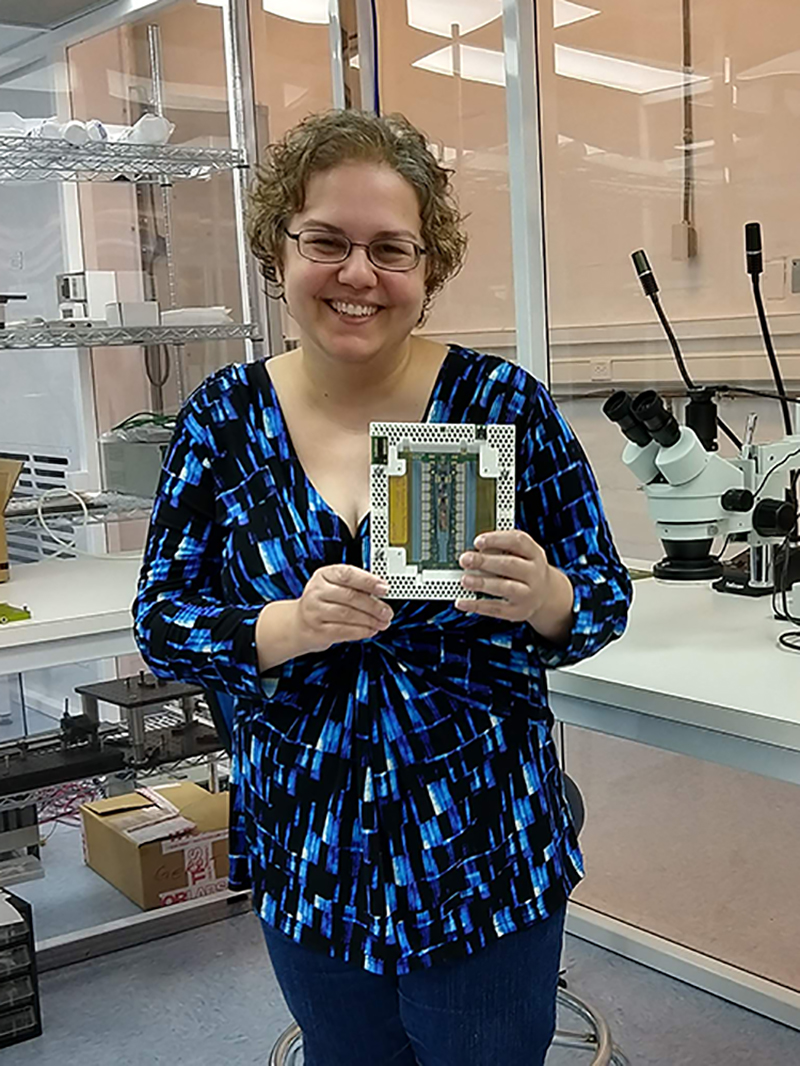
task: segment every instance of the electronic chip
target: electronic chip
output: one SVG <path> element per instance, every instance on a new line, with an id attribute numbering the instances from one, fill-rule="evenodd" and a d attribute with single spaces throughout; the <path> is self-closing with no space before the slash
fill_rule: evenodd
<path id="1" fill-rule="evenodd" d="M 371 425 L 372 451 L 371 480 L 371 570 L 388 581 L 391 598 L 422 599 L 476 598 L 461 587 L 463 572 L 457 561 L 463 552 L 472 547 L 476 536 L 485 531 L 514 528 L 514 494 L 515 426 L 493 425 L 380 423 Z"/>

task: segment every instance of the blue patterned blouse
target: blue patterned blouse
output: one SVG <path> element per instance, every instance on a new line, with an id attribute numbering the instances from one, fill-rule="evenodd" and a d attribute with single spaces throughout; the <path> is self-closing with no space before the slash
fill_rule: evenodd
<path id="1" fill-rule="evenodd" d="M 563 797 L 548 708 L 545 669 L 589 657 L 624 630 L 632 587 L 613 545 L 587 458 L 544 388 L 524 370 L 501 359 L 450 346 L 424 416 L 429 421 L 517 424 L 517 525 L 544 546 L 551 562 L 568 574 L 575 588 L 574 626 L 567 646 L 553 647 L 526 625 L 464 614 L 445 602 L 396 602 L 394 623 L 374 638 L 299 657 L 259 676 L 254 638 L 256 619 L 265 602 L 299 597 L 316 567 L 344 561 L 367 567 L 370 519 L 365 518 L 355 537 L 310 484 L 294 450 L 264 363 L 228 366 L 213 375 L 193 394 L 182 411 L 158 491 L 134 610 L 136 641 L 154 672 L 224 692 L 235 699 L 232 777 L 231 884 L 252 887 L 255 909 L 266 922 L 294 940 L 377 973 L 400 973 L 471 954 L 493 940 L 543 919 L 559 908 L 582 874 L 581 856 Z"/>

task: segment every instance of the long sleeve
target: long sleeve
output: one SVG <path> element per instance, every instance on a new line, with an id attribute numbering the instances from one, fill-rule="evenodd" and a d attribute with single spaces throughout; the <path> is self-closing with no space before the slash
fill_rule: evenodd
<path id="1" fill-rule="evenodd" d="M 568 665 L 590 657 L 624 632 L 632 593 L 630 578 L 615 549 L 599 496 L 597 484 L 584 451 L 544 387 L 530 379 L 528 417 L 524 419 L 522 437 L 518 445 L 520 468 L 518 479 L 518 524 L 545 548 L 550 563 L 567 574 L 574 588 L 574 623 L 568 643 L 559 647 L 538 636 L 537 648 L 542 664 L 549 668 Z"/>
<path id="2" fill-rule="evenodd" d="M 143 657 L 156 675 L 195 683 L 236 696 L 251 697 L 263 695 L 263 681 L 259 678 L 254 631 L 261 607 L 227 602 L 222 592 L 220 530 L 215 521 L 214 449 L 193 406 L 193 397 L 182 411 L 163 468 L 152 517 L 133 611 L 135 639 Z"/>

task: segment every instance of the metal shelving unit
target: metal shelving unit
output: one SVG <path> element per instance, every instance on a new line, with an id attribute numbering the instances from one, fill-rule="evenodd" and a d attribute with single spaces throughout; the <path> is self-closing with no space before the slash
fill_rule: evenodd
<path id="1" fill-rule="evenodd" d="M 213 174 L 245 167 L 244 151 L 237 149 L 218 149 L 176 145 L 145 145 L 111 142 L 97 142 L 78 146 L 65 141 L 30 137 L 0 136 L 0 182 L 53 181 L 93 182 L 124 181 L 135 183 L 158 183 L 209 178 Z"/>
<path id="2" fill-rule="evenodd" d="M 70 347 L 91 348 L 95 347 L 176 344 L 182 345 L 195 341 L 222 341 L 242 339 L 259 339 L 258 327 L 253 324 L 229 323 L 216 325 L 124 327 L 65 325 L 36 325 L 14 326 L 0 330 L 0 349 L 24 349 Z"/>

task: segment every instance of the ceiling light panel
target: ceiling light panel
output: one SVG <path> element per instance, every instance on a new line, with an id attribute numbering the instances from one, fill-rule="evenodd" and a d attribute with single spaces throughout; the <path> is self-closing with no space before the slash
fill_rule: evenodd
<path id="1" fill-rule="evenodd" d="M 553 7 L 554 27 L 558 28 L 588 19 L 601 13 L 596 9 L 566 0 L 554 0 Z"/>
<path id="2" fill-rule="evenodd" d="M 502 16 L 502 0 L 406 0 L 407 21 L 409 26 L 438 36 L 451 37 L 453 24 L 458 24 L 460 35 L 465 35 L 489 23 Z"/>
<path id="3" fill-rule="evenodd" d="M 262 0 L 262 8 L 265 12 L 297 22 L 309 24 L 327 24 L 329 20 L 329 0 Z M 223 7 L 226 0 L 197 0 L 198 3 L 210 6 Z"/>
<path id="4" fill-rule="evenodd" d="M 264 11 L 293 21 L 311 24 L 329 24 L 329 0 L 262 0 L 262 7 Z"/>
<path id="5" fill-rule="evenodd" d="M 687 83 L 692 84 L 704 83 L 710 79 L 699 75 L 686 75 L 682 72 L 659 68 L 610 56 L 580 50 L 557 44 L 555 48 L 555 71 L 561 76 L 640 95 L 678 88 Z M 467 80 L 500 86 L 506 85 L 503 54 L 499 51 L 460 44 L 461 66 L 461 77 Z M 453 46 L 449 45 L 414 62 L 413 67 L 453 77 Z"/>
<path id="6" fill-rule="evenodd" d="M 502 0 L 406 0 L 407 21 L 410 27 L 439 36 L 451 38 L 453 25 L 457 24 L 462 36 L 474 31 L 502 17 Z M 587 19 L 600 13 L 596 9 L 568 0 L 553 0 L 553 25 L 557 28 Z"/>
<path id="7" fill-rule="evenodd" d="M 466 80 L 501 86 L 505 85 L 505 76 L 503 54 L 497 51 L 465 45 L 460 45 L 461 77 Z M 452 76 L 454 72 L 453 57 L 453 46 L 449 45 L 416 61 L 412 65 L 417 68 L 436 73 Z"/>

